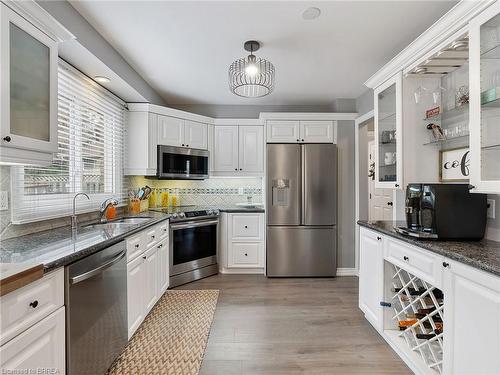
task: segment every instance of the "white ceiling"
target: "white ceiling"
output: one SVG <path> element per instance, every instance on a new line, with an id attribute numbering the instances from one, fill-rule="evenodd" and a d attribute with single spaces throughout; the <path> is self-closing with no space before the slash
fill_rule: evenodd
<path id="1" fill-rule="evenodd" d="M 363 82 L 452 7 L 456 3 L 451 1 L 319 1 L 314 2 L 296 1 L 130 1 L 99 1 L 79 0 L 71 3 L 93 26 L 169 104 L 241 104 L 264 105 L 327 105 L 337 98 L 355 98 L 365 91 Z M 228 90 L 228 66 L 237 58 L 244 57 L 243 42 L 250 39 L 259 40 L 263 44 L 257 56 L 270 60 L 276 66 L 276 89 L 270 96 L 256 99 L 238 98 Z M 321 17 L 312 21 L 302 20 L 302 12 L 310 6 L 321 8 Z"/>

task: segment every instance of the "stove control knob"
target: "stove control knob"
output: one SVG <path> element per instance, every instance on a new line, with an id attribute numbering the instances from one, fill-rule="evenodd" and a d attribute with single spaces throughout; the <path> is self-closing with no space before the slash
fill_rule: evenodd
<path id="1" fill-rule="evenodd" d="M 217 210 L 213 210 L 213 214 L 214 216 L 218 216 L 219 214 L 219 210 L 215 209 Z"/>
<path id="2" fill-rule="evenodd" d="M 176 219 L 178 217 L 177 213 L 173 213 L 172 216 L 173 219 Z"/>
<path id="3" fill-rule="evenodd" d="M 212 210 L 207 210 L 207 215 L 209 215 L 209 216 L 214 214 L 214 211 Z"/>
<path id="4" fill-rule="evenodd" d="M 185 213 L 183 212 L 181 212 L 177 215 L 179 215 L 179 218 L 185 218 Z"/>

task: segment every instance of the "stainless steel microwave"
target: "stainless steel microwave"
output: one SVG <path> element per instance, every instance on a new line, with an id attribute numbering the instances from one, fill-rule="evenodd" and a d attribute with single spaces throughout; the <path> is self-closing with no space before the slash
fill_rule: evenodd
<path id="1" fill-rule="evenodd" d="M 199 180 L 208 178 L 209 164 L 209 152 L 205 150 L 168 146 L 161 145 L 157 145 L 157 175 L 158 179 L 194 179 Z"/>

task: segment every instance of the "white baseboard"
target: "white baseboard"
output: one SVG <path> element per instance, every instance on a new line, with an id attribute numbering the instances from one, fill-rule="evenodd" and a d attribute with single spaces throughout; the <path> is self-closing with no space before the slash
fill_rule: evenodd
<path id="1" fill-rule="evenodd" d="M 224 274 L 264 274 L 264 269 L 262 268 L 219 268 L 219 273 Z"/>
<path id="2" fill-rule="evenodd" d="M 358 276 L 358 272 L 356 268 L 337 268 L 337 272 L 336 275 L 339 276 Z"/>

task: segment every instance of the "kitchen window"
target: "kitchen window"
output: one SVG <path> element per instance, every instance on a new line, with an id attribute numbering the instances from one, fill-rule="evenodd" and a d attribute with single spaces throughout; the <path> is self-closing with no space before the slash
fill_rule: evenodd
<path id="1" fill-rule="evenodd" d="M 72 211 L 72 200 L 75 193 L 84 192 L 90 196 L 91 200 L 77 198 L 77 213 L 96 211 L 101 202 L 108 197 L 115 197 L 121 200 L 125 192 L 123 172 L 124 157 L 125 119 L 126 114 L 125 103 L 64 61 L 60 60 L 58 71 L 58 152 L 54 154 L 53 163 L 46 167 L 11 167 L 12 183 L 12 223 L 22 223 L 47 219 L 70 215 Z"/>

